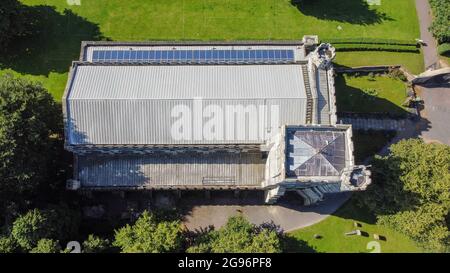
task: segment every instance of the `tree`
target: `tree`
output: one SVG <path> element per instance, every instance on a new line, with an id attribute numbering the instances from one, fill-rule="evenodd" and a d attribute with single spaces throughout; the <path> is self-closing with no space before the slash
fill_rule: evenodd
<path id="1" fill-rule="evenodd" d="M 83 243 L 83 252 L 86 253 L 103 253 L 107 251 L 111 246 L 109 240 L 100 238 L 100 237 L 91 234 L 88 237 Z"/>
<path id="2" fill-rule="evenodd" d="M 48 214 L 37 209 L 33 209 L 28 212 L 24 215 L 20 216 L 14 221 L 12 229 L 12 235 L 19 245 L 25 250 L 30 250 L 36 246 L 38 242 L 41 238 L 50 238 L 53 234 L 53 229 L 48 218 Z"/>
<path id="3" fill-rule="evenodd" d="M 257 226 L 252 224 L 242 216 L 238 216 L 236 217 L 231 217 L 225 225 L 218 230 L 208 232 L 199 236 L 191 247 L 188 248 L 187 252 L 192 252 L 231 253 L 274 253 L 281 252 L 281 234 L 274 229 L 267 226 Z"/>
<path id="4" fill-rule="evenodd" d="M 5 202 L 13 197 L 17 197 L 17 201 L 23 199 L 23 194 L 33 192 L 39 185 L 48 183 L 49 174 L 53 169 L 50 164 L 55 161 L 54 148 L 55 136 L 61 135 L 62 121 L 59 108 L 49 93 L 39 84 L 33 83 L 10 75 L 0 76 L 0 200 Z"/>
<path id="5" fill-rule="evenodd" d="M 430 29 L 434 36 L 438 41 L 440 43 L 450 42 L 450 27 L 449 29 L 450 21 L 450 2 L 447 0 L 430 0 L 430 4 L 433 12 L 433 21 Z"/>
<path id="6" fill-rule="evenodd" d="M 38 241 L 37 246 L 30 251 L 30 253 L 60 253 L 61 251 L 61 247 L 58 241 L 50 239 L 42 239 Z"/>
<path id="7" fill-rule="evenodd" d="M 402 211 L 392 215 L 382 215 L 378 217 L 378 223 L 390 226 L 408 235 L 416 240 L 427 248 L 439 252 L 446 252 L 450 251 L 450 235 L 448 227 L 445 221 L 445 217 L 448 213 L 448 210 L 434 203 L 430 203 L 419 207 L 415 210 Z"/>
<path id="8" fill-rule="evenodd" d="M 13 237 L 9 236 L 0 236 L 0 253 L 14 253 L 18 248 L 18 246 L 16 242 Z"/>
<path id="9" fill-rule="evenodd" d="M 160 221 L 152 214 L 146 211 L 145 210 L 133 226 L 127 225 L 115 232 L 115 238 L 113 245 L 121 248 L 121 251 L 125 253 L 151 253 L 172 252 L 176 252 L 180 251 L 182 242 L 182 231 L 180 221 Z"/>
<path id="10" fill-rule="evenodd" d="M 65 207 L 64 205 L 60 207 L 43 210 L 35 209 L 29 211 L 25 214 L 20 216 L 14 221 L 11 234 L 16 241 L 24 250 L 28 251 L 37 246 L 40 239 L 70 240 L 78 228 L 78 215 Z"/>
<path id="11" fill-rule="evenodd" d="M 449 216 L 450 202 L 450 147 L 440 144 L 426 144 L 417 139 L 403 141 L 391 146 L 390 153 L 387 157 L 375 157 L 372 170 L 374 183 L 359 199 L 378 216 L 378 221 L 388 225 L 408 235 L 425 246 L 440 251 L 450 247 L 450 233 L 446 220 Z"/>
<path id="12" fill-rule="evenodd" d="M 0 3 L 0 51 L 5 48 L 12 36 L 20 34 L 23 30 L 23 25 L 22 18 L 20 10 L 21 4 L 16 0 L 2 0 Z"/>

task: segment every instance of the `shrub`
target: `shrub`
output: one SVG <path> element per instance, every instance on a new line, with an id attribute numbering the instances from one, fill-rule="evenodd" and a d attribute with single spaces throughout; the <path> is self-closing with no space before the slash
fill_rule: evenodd
<path id="1" fill-rule="evenodd" d="M 177 252 L 181 250 L 182 242 L 182 231 L 180 221 L 158 221 L 154 214 L 145 211 L 139 218 L 133 226 L 128 225 L 116 231 L 113 245 L 120 248 L 123 253 L 150 253 L 173 252 Z"/>
<path id="2" fill-rule="evenodd" d="M 390 45 L 403 45 L 416 46 L 417 42 L 414 40 L 405 40 L 389 39 L 367 38 L 343 38 L 339 39 L 322 39 L 322 42 L 325 42 L 333 44 L 333 45 L 338 44 L 371 44 Z"/>
<path id="3" fill-rule="evenodd" d="M 403 81 L 407 81 L 407 79 L 403 72 L 400 69 L 396 68 L 390 68 L 388 74 L 389 77 L 395 79 L 397 79 Z"/>
<path id="4" fill-rule="evenodd" d="M 61 252 L 61 248 L 58 241 L 49 239 L 42 239 L 38 241 L 37 246 L 30 251 L 30 253 L 59 253 Z"/>
<path id="5" fill-rule="evenodd" d="M 445 43 L 438 46 L 438 52 L 441 56 L 442 55 L 450 56 L 450 43 Z"/>
<path id="6" fill-rule="evenodd" d="M 15 252 L 18 248 L 18 246 L 16 242 L 12 236 L 1 236 L 0 239 L 0 253 L 11 253 Z"/>
<path id="7" fill-rule="evenodd" d="M 100 238 L 100 237 L 90 234 L 92 235 L 89 235 L 87 240 L 83 242 L 83 252 L 86 253 L 101 253 L 105 252 L 111 247 L 110 244 L 109 240 Z"/>
<path id="8" fill-rule="evenodd" d="M 335 47 L 337 51 L 383 51 L 404 52 L 412 52 L 416 53 L 420 51 L 419 50 L 414 44 L 414 46 L 408 45 L 397 45 L 377 44 L 334 44 L 334 48 Z"/>
<path id="9" fill-rule="evenodd" d="M 375 89 L 371 88 L 367 88 L 367 89 L 362 90 L 368 95 L 372 97 L 377 97 L 378 95 L 378 91 Z"/>
<path id="10" fill-rule="evenodd" d="M 187 249 L 187 252 L 194 253 L 250 253 L 274 253 L 281 252 L 281 239 L 282 233 L 277 226 L 265 224 L 258 226 L 252 224 L 242 216 L 237 216 L 229 218 L 229 219 L 225 226 L 217 230 L 210 231 L 201 235 L 196 239 L 194 244 Z"/>
<path id="11" fill-rule="evenodd" d="M 47 238 L 53 236 L 53 227 L 50 225 L 49 216 L 48 214 L 37 209 L 35 209 L 28 212 L 24 215 L 20 216 L 14 221 L 12 229 L 12 235 L 19 245 L 25 250 L 30 250 L 36 246 L 38 242 L 41 238 Z"/>
<path id="12" fill-rule="evenodd" d="M 19 245 L 25 250 L 29 250 L 37 246 L 38 241 L 43 238 L 63 240 L 68 239 L 75 235 L 75 231 L 78 227 L 78 220 L 76 215 L 64 207 L 60 208 L 43 210 L 36 209 L 30 210 L 25 214 L 18 217 L 14 222 L 12 228 L 12 235 Z"/>

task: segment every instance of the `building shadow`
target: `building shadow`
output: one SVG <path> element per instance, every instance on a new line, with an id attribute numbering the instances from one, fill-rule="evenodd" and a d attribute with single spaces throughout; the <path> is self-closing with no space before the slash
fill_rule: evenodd
<path id="1" fill-rule="evenodd" d="M 322 20 L 329 20 L 360 25 L 369 25 L 378 24 L 388 20 L 390 21 L 394 20 L 385 13 L 377 11 L 377 10 L 370 7 L 365 0 L 343 0 L 339 1 L 319 0 L 291 0 L 291 4 L 297 8 L 302 14 L 315 17 Z"/>
<path id="2" fill-rule="evenodd" d="M 62 12 L 57 11 L 55 7 L 45 5 L 31 6 L 21 5 L 20 9 L 20 13 L 25 26 L 25 33 L 12 38 L 7 47 L 0 56 L 0 68 L 5 69 L 9 68 L 21 73 L 37 75 L 47 75 L 51 72 L 63 73 L 68 71 L 72 61 L 79 58 L 81 40 L 99 40 L 104 39 L 97 24 L 91 22 L 67 9 Z"/>
<path id="3" fill-rule="evenodd" d="M 370 94 L 368 91 L 348 85 L 346 78 L 341 74 L 337 74 L 335 78 L 336 96 L 336 101 L 338 113 L 338 116 L 347 113 L 373 113 L 387 117 L 407 118 L 410 113 L 403 108 L 388 100 L 380 97 L 375 94 Z M 400 93 L 405 90 L 399 90 Z M 377 76 L 373 79 L 376 81 Z"/>

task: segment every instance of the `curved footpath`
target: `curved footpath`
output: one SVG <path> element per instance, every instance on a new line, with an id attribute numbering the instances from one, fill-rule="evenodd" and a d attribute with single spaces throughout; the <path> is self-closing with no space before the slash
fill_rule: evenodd
<path id="1" fill-rule="evenodd" d="M 275 205 L 263 205 L 259 204 L 245 205 L 236 205 L 224 204 L 224 200 L 214 198 L 214 204 L 192 206 L 185 217 L 184 223 L 189 230 L 193 230 L 203 228 L 212 225 L 217 228 L 225 224 L 228 218 L 241 213 L 250 221 L 255 224 L 259 224 L 272 221 L 281 227 L 286 232 L 312 225 L 321 221 L 333 213 L 349 198 L 351 194 L 347 193 L 332 194 L 322 202 L 312 207 L 307 207 L 296 204 L 291 204 L 294 202 L 282 201 Z"/>

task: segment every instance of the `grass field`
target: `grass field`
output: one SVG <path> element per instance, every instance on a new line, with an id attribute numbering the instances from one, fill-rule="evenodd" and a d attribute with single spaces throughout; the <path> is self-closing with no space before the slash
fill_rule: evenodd
<path id="1" fill-rule="evenodd" d="M 361 113 L 384 112 L 400 115 L 404 115 L 408 112 L 402 105 L 406 98 L 406 84 L 400 80 L 391 78 L 386 76 L 374 76 L 373 78 L 368 76 L 354 76 L 345 74 L 343 75 L 338 75 L 335 82 L 336 88 L 336 94 L 337 108 L 339 112 L 357 112 Z"/>
<path id="2" fill-rule="evenodd" d="M 303 1 L 302 4 L 295 4 L 290 0 L 130 0 L 126 1 L 118 0 L 97 0 L 93 1 L 81 0 L 81 6 L 69 6 L 65 0 L 23 0 L 22 2 L 31 5 L 38 5 L 43 4 L 56 7 L 60 12 L 67 8 L 91 22 L 98 24 L 103 35 L 115 40 L 181 39 L 299 39 L 305 34 L 316 34 L 322 37 L 331 37 L 336 38 L 357 36 L 404 39 L 416 39 L 419 32 L 413 0 L 396 0 L 382 1 L 381 6 L 368 6 L 364 0 L 344 0 L 333 2 L 326 0 Z"/>
<path id="3" fill-rule="evenodd" d="M 316 34 L 323 38 L 367 37 L 378 38 L 413 39 L 419 36 L 419 31 L 414 4 L 414 0 L 398 0 L 382 1 L 381 6 L 369 6 L 362 0 L 344 0 L 334 3 L 327 0 L 304 1 L 297 5 L 289 0 L 127 0 L 98 0 L 92 1 L 80 0 L 81 6 L 67 4 L 76 1 L 54 0 L 22 0 L 34 15 L 42 31 L 36 34 L 33 38 L 14 41 L 7 55 L 0 59 L 1 74 L 6 69 L 42 82 L 59 101 L 67 78 L 67 72 L 72 60 L 77 59 L 79 55 L 80 41 L 105 39 L 134 41 L 143 40 L 185 40 L 286 39 L 300 39 L 305 34 Z M 347 52 L 338 54 L 338 63 L 349 66 L 372 64 L 404 64 L 414 72 L 420 71 L 423 67 L 421 54 L 382 52 Z"/>
<path id="4" fill-rule="evenodd" d="M 337 52 L 335 62 L 338 65 L 352 67 L 372 65 L 402 65 L 406 67 L 410 72 L 417 75 L 424 71 L 424 61 L 422 53 L 419 54 L 415 53 L 391 52 L 377 52 L 361 51 L 359 52 Z"/>
<path id="5" fill-rule="evenodd" d="M 374 241 L 373 234 L 375 233 L 387 239 L 378 241 L 380 244 L 382 253 L 390 253 L 423 252 L 423 250 L 416 245 L 416 243 L 404 235 L 384 226 L 377 225 L 373 216 L 367 213 L 366 209 L 357 207 L 354 201 L 350 200 L 335 213 L 319 223 L 290 233 L 286 248 L 288 252 L 320 252 L 343 253 L 363 253 L 372 252 L 366 247 L 369 242 Z M 347 236 L 343 234 L 350 231 L 358 229 L 366 233 L 365 236 Z M 354 221 L 358 222 L 362 227 L 354 228 Z M 323 237 L 319 239 L 313 238 L 315 234 L 321 235 Z"/>

